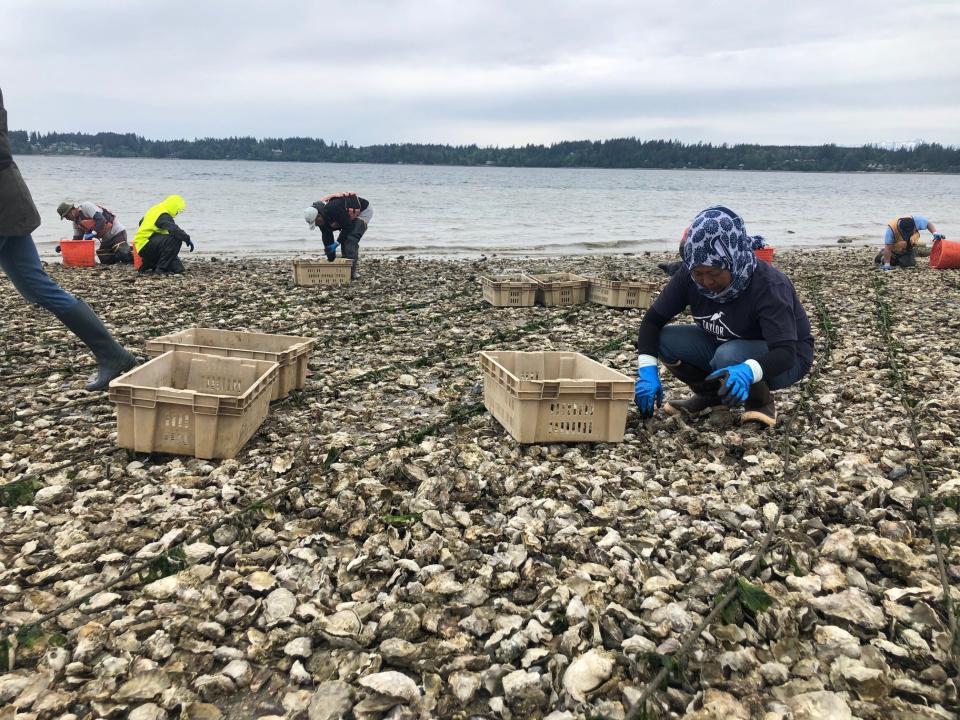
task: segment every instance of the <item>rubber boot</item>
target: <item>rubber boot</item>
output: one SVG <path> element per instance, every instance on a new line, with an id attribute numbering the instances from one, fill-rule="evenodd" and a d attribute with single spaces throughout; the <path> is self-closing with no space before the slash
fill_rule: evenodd
<path id="1" fill-rule="evenodd" d="M 367 226 L 366 222 L 361 218 L 356 218 L 350 228 L 345 238 L 341 232 L 340 239 L 342 257 L 353 261 L 351 269 L 351 281 L 356 280 L 360 278 L 359 267 L 359 243 L 366 230 Z"/>
<path id="2" fill-rule="evenodd" d="M 675 274 L 684 264 L 682 261 L 677 261 L 669 263 L 666 262 L 657 264 L 657 267 L 663 271 L 666 275 L 671 276 Z"/>
<path id="3" fill-rule="evenodd" d="M 92 391 L 105 389 L 113 379 L 136 366 L 137 359 L 117 343 L 91 308 L 84 301 L 80 301 L 64 313 L 58 316 L 65 326 L 79 338 L 94 354 L 98 366 L 96 372 L 85 386 L 85 390 Z"/>
<path id="4" fill-rule="evenodd" d="M 753 422 L 759 422 L 771 427 L 776 425 L 777 418 L 774 398 L 766 381 L 762 380 L 751 385 L 745 405 L 745 410 L 741 417 L 741 423 Z"/>
<path id="5" fill-rule="evenodd" d="M 674 415 L 684 412 L 695 415 L 709 409 L 716 409 L 729 410 L 718 394 L 720 387 L 720 380 L 706 381 L 707 372 L 693 365 L 679 361 L 674 364 L 664 363 L 665 367 L 677 378 L 688 385 L 695 394 L 682 400 L 670 400 L 664 404 L 663 409 L 667 414 Z"/>

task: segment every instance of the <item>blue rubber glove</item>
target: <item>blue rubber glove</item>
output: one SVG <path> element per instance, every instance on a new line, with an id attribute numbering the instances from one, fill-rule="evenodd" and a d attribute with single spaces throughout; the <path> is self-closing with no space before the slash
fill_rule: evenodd
<path id="1" fill-rule="evenodd" d="M 638 368 L 638 378 L 635 384 L 635 402 L 642 417 L 649 418 L 653 416 L 655 407 L 662 405 L 663 392 L 656 365 L 648 365 Z"/>
<path id="2" fill-rule="evenodd" d="M 889 271 L 893 270 L 893 267 L 889 264 L 885 264 L 880 265 L 880 269 L 885 271 Z"/>
<path id="3" fill-rule="evenodd" d="M 58 244 L 55 248 L 55 252 L 59 255 L 62 251 L 61 245 Z"/>
<path id="4" fill-rule="evenodd" d="M 720 389 L 719 394 L 726 405 L 732 406 L 746 401 L 750 387 L 754 381 L 754 376 L 752 368 L 744 362 L 719 369 L 709 375 L 706 380 L 718 379 L 725 376 L 724 381 Z"/>
<path id="5" fill-rule="evenodd" d="M 189 239 L 183 241 L 188 247 L 190 252 L 194 252 L 194 243 Z"/>
<path id="6" fill-rule="evenodd" d="M 90 232 L 83 234 L 82 239 L 87 240 L 95 238 L 95 233 L 91 232 Z"/>
<path id="7" fill-rule="evenodd" d="M 333 262 L 336 258 L 336 251 L 339 246 L 338 241 L 334 241 L 331 245 L 325 247 L 326 258 L 329 262 Z"/>
<path id="8" fill-rule="evenodd" d="M 944 234 L 942 233 L 936 233 L 932 236 L 934 241 L 946 239 Z"/>

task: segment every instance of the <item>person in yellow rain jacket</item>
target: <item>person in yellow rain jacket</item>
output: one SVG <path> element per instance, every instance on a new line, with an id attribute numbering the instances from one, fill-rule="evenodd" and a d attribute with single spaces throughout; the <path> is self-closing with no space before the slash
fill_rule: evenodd
<path id="1" fill-rule="evenodd" d="M 184 267 L 178 256 L 182 244 L 186 244 L 191 252 L 195 249 L 189 235 L 178 226 L 174 219 L 186 206 L 184 199 L 178 195 L 171 195 L 158 204 L 151 207 L 140 221 L 137 233 L 134 239 L 134 245 L 142 260 L 140 272 L 179 273 L 184 272 Z"/>

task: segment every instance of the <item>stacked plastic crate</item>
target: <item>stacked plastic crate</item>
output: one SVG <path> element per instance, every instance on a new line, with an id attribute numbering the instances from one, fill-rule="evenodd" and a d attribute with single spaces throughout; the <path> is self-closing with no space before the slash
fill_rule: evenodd
<path id="1" fill-rule="evenodd" d="M 193 328 L 147 341 L 147 352 L 153 359 L 111 382 L 109 393 L 117 413 L 119 446 L 139 452 L 161 452 L 194 456 L 200 458 L 233 458 L 258 429 L 268 414 L 270 401 L 286 397 L 290 391 L 305 386 L 309 355 L 316 341 L 306 337 L 263 334 L 203 328 Z"/>

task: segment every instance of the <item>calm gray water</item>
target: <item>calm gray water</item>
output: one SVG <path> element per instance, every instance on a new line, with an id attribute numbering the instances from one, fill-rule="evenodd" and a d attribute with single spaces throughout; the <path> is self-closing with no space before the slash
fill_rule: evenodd
<path id="1" fill-rule="evenodd" d="M 50 255 L 57 238 L 70 235 L 69 223 L 59 220 L 54 208 L 63 200 L 91 200 L 109 208 L 133 231 L 146 209 L 170 193 L 183 195 L 188 208 L 177 220 L 195 239 L 197 251 L 270 255 L 318 252 L 320 233 L 309 231 L 302 218 L 304 208 L 326 194 L 352 189 L 371 201 L 375 215 L 363 242 L 364 249 L 398 253 L 474 255 L 487 252 L 542 254 L 602 252 L 610 253 L 674 249 L 684 227 L 701 208 L 721 202 L 743 215 L 751 234 L 762 234 L 776 248 L 832 244 L 843 234 L 879 245 L 885 223 L 896 214 L 924 213 L 949 235 L 960 234 L 960 176 L 923 174 L 904 175 L 767 173 L 723 171 L 479 168 L 398 165 L 326 164 L 21 156 L 16 159 L 40 209 L 44 223 L 34 235 L 44 255 Z"/>

